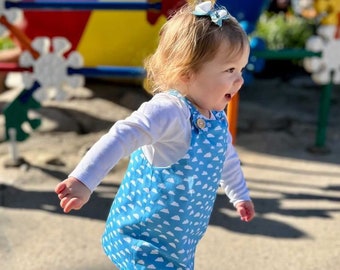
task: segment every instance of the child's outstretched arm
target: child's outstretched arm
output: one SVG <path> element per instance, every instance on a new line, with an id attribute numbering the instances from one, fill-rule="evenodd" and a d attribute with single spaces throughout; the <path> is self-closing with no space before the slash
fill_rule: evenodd
<path id="1" fill-rule="evenodd" d="M 66 213 L 79 209 L 88 201 L 91 194 L 110 171 L 123 157 L 127 157 L 134 151 L 140 147 L 164 140 L 169 145 L 166 149 L 175 149 L 173 144 L 186 138 L 186 130 L 190 131 L 190 127 L 187 129 L 185 125 L 190 114 L 185 111 L 177 98 L 164 94 L 160 94 L 155 96 L 149 101 L 142 104 L 139 109 L 123 120 L 117 121 L 111 128 L 108 133 L 104 134 L 89 150 L 70 174 L 68 178 L 56 186 L 55 190 L 60 200 L 60 204 Z M 171 162 L 176 162 L 178 158 L 185 154 L 185 146 L 180 142 L 177 147 L 184 150 L 183 154 L 180 151 L 180 156 L 175 156 Z M 168 159 L 163 158 L 161 164 L 168 164 Z M 174 141 L 170 142 L 169 137 Z M 165 156 L 168 158 L 168 152 Z"/>
<path id="2" fill-rule="evenodd" d="M 254 217 L 255 216 L 255 212 L 254 205 L 252 201 L 244 201 L 237 203 L 236 206 L 235 205 L 237 211 L 240 216 L 242 221 L 246 221 L 247 222 L 251 221 Z"/>
<path id="3" fill-rule="evenodd" d="M 233 204 L 241 218 L 241 220 L 246 222 L 250 221 L 254 218 L 255 214 L 255 210 L 253 202 L 251 200 L 249 192 L 243 173 L 241 166 L 240 160 L 236 151 L 236 150 L 232 144 L 231 136 L 229 132 L 228 140 L 228 144 L 225 163 L 224 164 L 224 169 L 222 173 L 222 178 L 220 184 L 229 198 L 231 203 Z"/>
<path id="4" fill-rule="evenodd" d="M 69 177 L 60 183 L 56 186 L 55 191 L 58 195 L 58 197 L 60 200 L 60 205 L 63 209 L 66 214 L 72 210 L 79 210 L 84 204 L 88 202 L 89 198 L 90 198 L 91 192 L 84 184 L 77 179 L 73 177 Z"/>

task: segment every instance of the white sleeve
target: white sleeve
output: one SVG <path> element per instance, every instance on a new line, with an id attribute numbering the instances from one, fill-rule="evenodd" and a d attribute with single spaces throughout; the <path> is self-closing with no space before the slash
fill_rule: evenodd
<path id="1" fill-rule="evenodd" d="M 183 133 L 187 133 L 188 127 L 183 127 L 183 123 L 187 123 L 187 112 L 176 102 L 171 98 L 167 97 L 165 94 L 159 96 L 157 95 L 149 101 L 142 104 L 138 110 L 134 112 L 124 120 L 117 121 L 106 134 L 101 137 L 90 149 L 85 155 L 70 175 L 82 181 L 92 192 L 100 182 L 118 162 L 122 157 L 127 156 L 140 147 L 146 145 L 150 145 L 164 141 L 171 146 L 171 142 L 177 142 L 180 135 L 182 141 L 184 140 Z M 174 152 L 178 151 L 183 152 L 183 142 L 177 149 L 173 149 Z"/>
<path id="2" fill-rule="evenodd" d="M 239 202 L 244 201 L 251 200 L 242 169 L 240 160 L 238 155 L 231 141 L 231 135 L 229 132 L 228 137 L 228 143 L 226 157 L 224 164 L 224 166 L 220 183 L 221 187 L 223 188 L 231 203 L 235 206 Z"/>

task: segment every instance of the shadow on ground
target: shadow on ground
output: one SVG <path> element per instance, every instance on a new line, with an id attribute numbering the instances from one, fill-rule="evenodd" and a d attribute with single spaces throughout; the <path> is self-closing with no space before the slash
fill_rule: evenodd
<path id="1" fill-rule="evenodd" d="M 260 235 L 275 238 L 300 238 L 309 237 L 305 233 L 289 224 L 268 218 L 266 214 L 274 213 L 278 215 L 285 216 L 305 218 L 315 217 L 329 219 L 332 212 L 339 212 L 340 209 L 321 209 L 317 208 L 313 209 L 282 209 L 280 206 L 283 199 L 310 200 L 314 200 L 316 206 L 319 201 L 326 201 L 340 202 L 340 198 L 332 196 L 317 196 L 305 193 L 293 194 L 281 192 L 280 199 L 264 198 L 254 198 L 254 204 L 256 205 L 257 217 L 251 222 L 251 226 L 241 221 L 238 216 L 234 214 L 234 209 L 229 203 L 227 197 L 223 194 L 218 194 L 216 200 L 210 223 L 212 225 L 221 227 L 234 232 L 253 235 Z M 54 192 L 46 191 L 28 191 L 11 186 L 2 184 L 0 187 L 0 204 L 2 207 L 45 211 L 56 214 L 64 214 L 59 206 L 59 200 Z M 90 200 L 80 211 L 73 211 L 67 215 L 83 217 L 105 221 L 111 205 L 112 199 L 120 186 L 113 184 L 101 184 L 102 191 L 95 191 Z M 324 190 L 340 191 L 340 186 L 328 186 Z M 291 185 L 291 183 L 279 183 L 282 185 Z M 249 180 L 252 181 L 260 181 L 258 180 Z"/>

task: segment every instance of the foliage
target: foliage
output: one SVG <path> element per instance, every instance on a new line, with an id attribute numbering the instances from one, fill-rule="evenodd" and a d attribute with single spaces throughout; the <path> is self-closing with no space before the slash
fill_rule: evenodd
<path id="1" fill-rule="evenodd" d="M 0 37 L 0 50 L 10 49 L 15 47 L 15 46 L 12 40 L 8 37 Z"/>
<path id="2" fill-rule="evenodd" d="M 265 40 L 267 48 L 273 50 L 293 48 L 304 48 L 307 40 L 310 36 L 314 34 L 314 26 L 312 22 L 306 19 L 287 13 L 278 13 L 276 14 L 268 12 L 264 12 L 260 17 L 255 30 L 252 35 L 259 37 Z"/>

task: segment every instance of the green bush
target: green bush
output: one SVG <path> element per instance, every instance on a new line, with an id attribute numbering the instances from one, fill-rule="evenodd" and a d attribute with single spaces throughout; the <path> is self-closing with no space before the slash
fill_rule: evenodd
<path id="1" fill-rule="evenodd" d="M 0 50 L 8 49 L 12 48 L 16 47 L 15 46 L 12 40 L 8 37 L 0 37 Z"/>
<path id="2" fill-rule="evenodd" d="M 312 22 L 306 19 L 290 14 L 281 13 L 275 14 L 268 12 L 264 12 L 260 17 L 255 30 L 252 35 L 258 37 L 263 38 L 266 43 L 268 49 L 276 50 L 280 49 L 297 48 L 304 48 L 307 40 L 314 32 L 314 26 Z"/>

